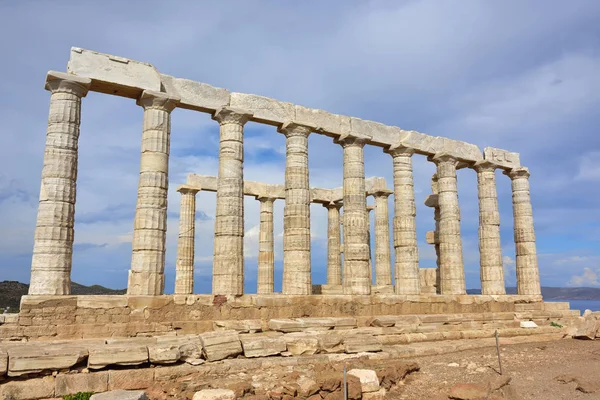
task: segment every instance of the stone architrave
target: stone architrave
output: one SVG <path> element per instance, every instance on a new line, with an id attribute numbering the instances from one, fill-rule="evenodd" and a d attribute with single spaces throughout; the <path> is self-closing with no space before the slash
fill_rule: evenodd
<path id="1" fill-rule="evenodd" d="M 340 212 L 341 204 L 336 202 L 332 202 L 328 204 L 322 204 L 328 209 L 328 255 L 327 278 L 327 285 L 342 285 L 342 268 L 340 248 Z"/>
<path id="2" fill-rule="evenodd" d="M 394 172 L 394 217 L 393 224 L 395 259 L 395 294 L 420 294 L 419 260 L 416 233 L 416 207 L 415 202 L 412 166 L 412 156 L 415 150 L 399 145 L 391 147 L 385 151 L 392 156 Z"/>
<path id="3" fill-rule="evenodd" d="M 460 232 L 460 212 L 458 200 L 456 172 L 458 161 L 455 157 L 442 153 L 431 158 L 437 167 L 438 188 L 439 192 L 438 199 L 440 214 L 439 229 L 438 233 L 440 250 L 440 294 L 466 294 L 465 279 L 462 250 L 462 242 Z"/>
<path id="4" fill-rule="evenodd" d="M 274 244 L 273 221 L 273 206 L 275 199 L 268 197 L 256 197 L 260 202 L 260 220 L 259 243 L 258 266 L 257 289 L 257 294 L 272 294 L 274 291 Z"/>
<path id="5" fill-rule="evenodd" d="M 128 295 L 159 295 L 164 293 L 164 273 L 166 242 L 167 214 L 168 172 L 170 145 L 170 113 L 177 106 L 179 99 L 160 92 L 145 90 L 138 99 L 137 104 L 144 108 L 144 112 L 140 167 L 140 171 L 132 247 L 132 259 L 128 282 Z"/>
<path id="6" fill-rule="evenodd" d="M 285 200 L 284 213 L 284 253 L 282 293 L 290 295 L 308 295 L 312 293 L 311 267 L 310 206 L 310 195 L 308 157 L 308 138 L 313 128 L 288 121 L 277 130 L 286 136 Z"/>
<path id="7" fill-rule="evenodd" d="M 392 286 L 390 242 L 389 222 L 388 199 L 389 195 L 394 192 L 387 190 L 383 191 L 379 191 L 373 194 L 375 202 L 375 254 L 376 286 Z"/>
<path id="8" fill-rule="evenodd" d="M 479 206 L 479 239 L 480 261 L 481 288 L 483 295 L 501 295 L 506 294 L 505 288 L 500 233 L 500 216 L 498 208 L 498 202 L 495 175 L 496 165 L 488 161 L 480 161 L 473 166 L 477 173 Z"/>
<path id="9" fill-rule="evenodd" d="M 343 146 L 343 202 L 344 206 L 343 221 L 344 264 L 343 285 L 344 294 L 367 295 L 371 294 L 371 285 L 372 279 L 369 264 L 368 221 L 366 210 L 364 158 L 364 146 L 369 139 L 345 134 L 335 141 Z"/>
<path id="10" fill-rule="evenodd" d="M 192 294 L 194 285 L 194 252 L 195 230 L 196 200 L 196 195 L 199 190 L 191 188 L 182 187 L 177 190 L 181 195 L 179 232 L 176 264 L 175 287 L 174 294 Z"/>
<path id="11" fill-rule="evenodd" d="M 72 261 L 76 191 L 76 183 L 78 163 L 78 140 L 80 131 L 81 99 L 85 97 L 91 84 L 91 79 L 50 71 L 47 75 L 45 88 L 51 93 L 49 114 L 38 210 L 34 239 L 29 295 L 70 295 L 70 276 Z"/>
<path id="12" fill-rule="evenodd" d="M 514 216 L 514 238 L 516 249 L 517 294 L 521 295 L 541 295 L 541 291 L 536 246 L 536 240 L 534 228 L 532 208 L 530 196 L 529 171 L 527 167 L 520 167 L 504 172 L 511 178 L 512 184 L 513 214 Z"/>
<path id="13" fill-rule="evenodd" d="M 244 253 L 243 249 L 244 233 L 244 193 L 243 170 L 243 127 L 252 115 L 247 112 L 229 107 L 223 107 L 216 111 L 213 117 L 220 125 L 219 169 L 217 186 L 214 240 L 213 279 L 212 290 L 213 294 L 229 295 L 242 295 L 244 280 Z"/>

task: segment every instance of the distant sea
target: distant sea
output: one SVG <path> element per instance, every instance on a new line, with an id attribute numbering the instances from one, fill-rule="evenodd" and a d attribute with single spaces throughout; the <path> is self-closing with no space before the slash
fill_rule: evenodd
<path id="1" fill-rule="evenodd" d="M 600 300 L 548 300 L 544 299 L 544 301 L 551 302 L 569 302 L 571 310 L 580 310 L 581 314 L 587 309 L 594 311 L 600 311 Z"/>

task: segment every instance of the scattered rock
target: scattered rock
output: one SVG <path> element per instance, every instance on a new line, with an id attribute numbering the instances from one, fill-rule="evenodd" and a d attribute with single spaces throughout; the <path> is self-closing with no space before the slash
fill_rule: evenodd
<path id="1" fill-rule="evenodd" d="M 92 395 L 89 400 L 149 400 L 145 392 L 140 390 L 116 390 Z"/>
<path id="2" fill-rule="evenodd" d="M 451 362 L 453 363 L 450 363 L 446 366 L 451 367 L 459 367 L 459 364 L 455 362 Z"/>
<path id="3" fill-rule="evenodd" d="M 367 393 L 363 393 L 362 398 L 362 400 L 384 400 L 387 392 L 386 389 L 383 388 L 379 390 L 379 391 Z"/>
<path id="4" fill-rule="evenodd" d="M 453 386 L 448 395 L 449 399 L 464 400 L 468 400 L 485 399 L 489 394 L 488 388 L 482 385 L 472 384 L 457 384 Z"/>
<path id="5" fill-rule="evenodd" d="M 248 382 L 239 382 L 229 387 L 229 389 L 233 391 L 236 399 L 244 397 L 246 394 L 250 394 L 253 393 L 254 389 L 252 385 Z"/>
<path id="6" fill-rule="evenodd" d="M 237 356 L 243 352 L 241 343 L 237 332 L 233 330 L 227 331 L 219 331 L 207 332 L 200 335 L 204 356 L 209 361 L 215 361 L 225 359 L 225 358 Z"/>
<path id="7" fill-rule="evenodd" d="M 226 389 L 206 389 L 195 393 L 192 400 L 232 400 L 236 399 L 235 394 L 232 390 Z"/>
<path id="8" fill-rule="evenodd" d="M 389 366 L 378 372 L 378 376 L 380 376 L 380 386 L 388 390 L 393 386 L 397 384 L 404 379 L 407 375 L 420 369 L 419 365 L 413 362 L 414 363 L 400 363 L 393 365 Z"/>
<path id="9" fill-rule="evenodd" d="M 148 345 L 149 362 L 156 364 L 168 364 L 177 362 L 180 359 L 181 355 L 178 345 L 167 344 L 167 345 L 158 344 L 156 345 Z"/>
<path id="10" fill-rule="evenodd" d="M 596 332 L 598 331 L 598 321 L 590 314 L 581 320 L 581 324 L 575 332 L 573 336 L 575 339 L 594 340 L 596 336 Z"/>
<path id="11" fill-rule="evenodd" d="M 600 390 L 600 383 L 591 381 L 589 380 L 578 380 L 576 390 L 580 391 L 584 393 L 594 393 Z"/>
<path id="12" fill-rule="evenodd" d="M 351 375 L 348 373 L 346 378 L 347 388 L 348 399 L 362 399 L 362 384 L 359 377 L 355 375 Z M 343 398 L 343 386 L 338 393 L 342 394 L 342 400 Z"/>
<path id="13" fill-rule="evenodd" d="M 523 328 L 536 328 L 539 326 L 533 321 L 520 321 L 520 327 Z"/>
<path id="14" fill-rule="evenodd" d="M 348 373 L 348 375 L 352 375 L 358 377 L 360 381 L 361 385 L 361 389 L 363 393 L 370 392 L 377 392 L 380 388 L 378 376 L 374 370 L 366 369 L 351 369 Z"/>
<path id="15" fill-rule="evenodd" d="M 302 376 L 297 380 L 298 384 L 298 395 L 305 397 L 309 397 L 319 392 L 320 388 L 316 381 L 304 376 Z"/>
<path id="16" fill-rule="evenodd" d="M 489 387 L 491 391 L 496 391 L 506 386 L 510 383 L 512 378 L 507 376 L 495 376 L 495 377 L 489 380 L 488 383 Z"/>

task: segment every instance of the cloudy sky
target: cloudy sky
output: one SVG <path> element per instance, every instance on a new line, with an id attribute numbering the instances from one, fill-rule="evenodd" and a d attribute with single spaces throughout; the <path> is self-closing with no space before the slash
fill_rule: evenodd
<path id="1" fill-rule="evenodd" d="M 163 73 L 204 82 L 234 91 L 252 93 L 431 134 L 519 152 L 522 164 L 529 167 L 542 284 L 548 286 L 600 286 L 600 85 L 600 2 L 596 1 L 417 1 L 177 1 L 92 1 L 0 1 L 1 104 L 0 108 L 0 279 L 28 282 L 50 94 L 43 89 L 47 70 L 65 71 L 72 45 L 150 63 Z M 83 102 L 72 280 L 122 289 L 127 283 L 139 166 L 142 112 L 133 100 L 90 93 Z M 218 124 L 205 114 L 177 109 L 172 115 L 167 266 L 167 292 L 173 288 L 179 206 L 176 188 L 190 172 L 216 176 L 218 168 Z M 272 127 L 249 123 L 245 130 L 245 179 L 284 183 L 285 138 Z M 467 288 L 479 288 L 478 221 L 476 174 L 471 169 L 458 172 Z M 209 292 L 216 195 L 203 192 L 197 196 L 196 293 Z M 310 185 L 329 188 L 342 186 L 342 149 L 328 138 L 314 134 L 309 137 Z M 433 212 L 422 204 L 429 192 L 434 166 L 421 156 L 414 156 L 420 267 L 435 267 L 435 256 L 424 235 L 433 227 Z M 509 178 L 497 172 L 506 285 L 515 285 L 512 209 Z M 324 283 L 326 263 L 326 210 L 320 205 L 311 206 L 313 283 Z M 246 290 L 255 292 L 259 204 L 249 197 L 246 201 Z M 365 149 L 366 176 L 383 176 L 392 185 L 392 158 L 375 147 Z M 280 286 L 282 262 L 282 202 L 275 203 L 276 281 Z"/>

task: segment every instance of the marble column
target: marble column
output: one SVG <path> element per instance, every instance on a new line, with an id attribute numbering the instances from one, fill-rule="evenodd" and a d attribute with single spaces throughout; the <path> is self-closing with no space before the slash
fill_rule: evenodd
<path id="1" fill-rule="evenodd" d="M 385 151 L 392 156 L 394 173 L 394 215 L 393 224 L 395 259 L 395 294 L 420 294 L 420 284 L 419 261 L 416 233 L 416 208 L 415 203 L 412 164 L 413 149 L 399 145 L 391 147 Z"/>
<path id="2" fill-rule="evenodd" d="M 244 284 L 244 220 L 243 143 L 243 127 L 252 115 L 247 112 L 229 107 L 223 107 L 215 112 L 213 119 L 219 122 L 220 128 L 219 169 L 217 184 L 215 228 L 214 233 L 214 248 L 212 293 L 223 295 L 242 295 Z"/>
<path id="3" fill-rule="evenodd" d="M 368 224 L 366 210 L 364 158 L 364 149 L 367 139 L 345 135 L 335 141 L 343 146 L 343 202 L 344 206 L 343 223 L 344 262 L 343 283 L 344 294 L 367 295 L 371 294 L 371 272 L 369 268 L 369 257 Z"/>
<path id="4" fill-rule="evenodd" d="M 274 244 L 273 221 L 273 207 L 275 199 L 268 197 L 256 197 L 260 202 L 260 220 L 259 243 L 258 266 L 257 289 L 257 294 L 272 294 L 274 291 Z"/>
<path id="5" fill-rule="evenodd" d="M 29 295 L 70 295 L 72 257 L 74 234 L 74 225 L 78 160 L 78 140 L 80 131 L 81 99 L 85 97 L 91 84 L 91 79 L 50 71 L 47 76 L 45 88 L 51 93 L 44 159 L 44 163 L 41 176 L 41 184 L 32 258 Z"/>
<path id="6" fill-rule="evenodd" d="M 342 285 L 342 268 L 340 248 L 340 212 L 341 204 L 336 202 L 330 202 L 332 203 L 322 205 L 328 209 L 328 255 L 327 278 L 327 285 Z"/>
<path id="7" fill-rule="evenodd" d="M 375 202 L 375 254 L 376 286 L 392 286 L 390 242 L 389 221 L 388 200 L 388 196 L 393 192 L 389 191 L 378 191 L 373 194 Z"/>
<path id="8" fill-rule="evenodd" d="M 516 246 L 517 293 L 520 295 L 541 295 L 540 281 L 536 248 L 536 240 L 534 228 L 532 208 L 530 196 L 529 178 L 530 174 L 528 169 L 524 167 L 518 167 L 504 173 L 511 178 L 512 184 L 513 214 L 514 216 L 514 239 Z"/>
<path id="9" fill-rule="evenodd" d="M 371 276 L 377 276 L 377 272 L 373 266 L 372 254 L 371 237 L 371 227 L 370 229 L 371 221 L 371 211 L 375 210 L 374 206 L 368 205 L 367 206 L 366 210 L 367 220 L 367 234 L 369 249 L 369 257 L 368 261 L 369 269 L 371 272 Z"/>
<path id="10" fill-rule="evenodd" d="M 194 256 L 195 234 L 196 195 L 199 190 L 185 187 L 180 187 L 177 191 L 181 194 L 179 230 L 176 265 L 175 284 L 174 294 L 192 294 L 194 286 Z"/>
<path id="11" fill-rule="evenodd" d="M 129 274 L 127 294 L 132 295 L 159 295 L 164 293 L 164 274 L 166 243 L 167 214 L 168 170 L 170 143 L 170 112 L 178 105 L 179 99 L 160 92 L 145 90 L 136 103 L 144 109 L 140 170 L 132 246 L 132 260 Z"/>
<path id="12" fill-rule="evenodd" d="M 438 189 L 438 201 L 440 213 L 439 230 L 440 262 L 440 294 L 466 294 L 465 279 L 462 250 L 462 243 L 460 231 L 460 212 L 458 200 L 456 173 L 458 159 L 446 154 L 438 154 L 431 158 L 437 167 Z"/>
<path id="13" fill-rule="evenodd" d="M 287 122 L 278 131 L 286 136 L 285 200 L 284 213 L 284 261 L 283 270 L 282 293 L 290 295 L 307 295 L 312 294 L 311 265 L 310 206 L 310 196 L 308 158 L 308 138 L 312 128 L 291 122 Z"/>
<path id="14" fill-rule="evenodd" d="M 495 171 L 496 165 L 488 161 L 480 161 L 475 164 L 474 168 L 477 172 L 478 188 L 479 210 L 479 240 L 480 262 L 481 287 L 483 295 L 501 295 L 506 294 L 505 288 L 502 255 L 500 233 L 500 216 L 498 208 L 498 202 L 495 175 Z"/>

